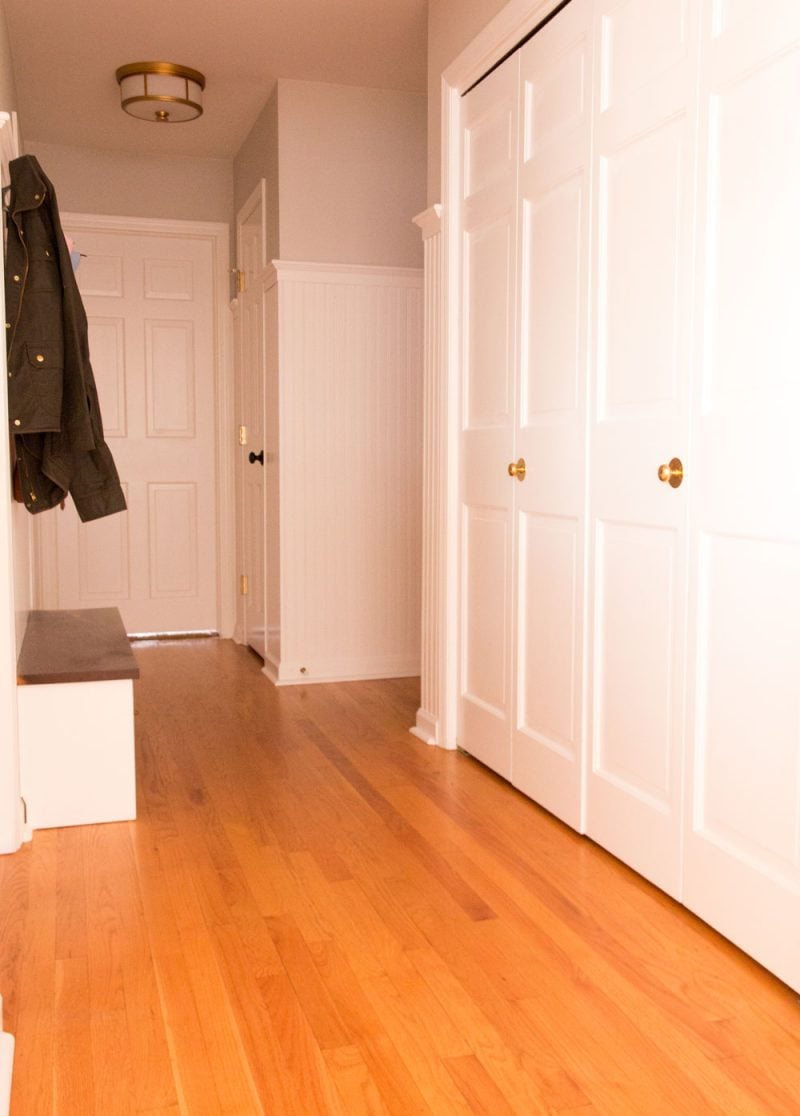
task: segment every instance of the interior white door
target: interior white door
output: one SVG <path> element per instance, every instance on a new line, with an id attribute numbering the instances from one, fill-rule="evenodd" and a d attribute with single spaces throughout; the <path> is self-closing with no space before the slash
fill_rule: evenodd
<path id="1" fill-rule="evenodd" d="M 55 514 L 57 589 L 54 608 L 119 607 L 127 631 L 135 634 L 218 630 L 215 456 L 215 299 L 212 244 L 202 237 L 65 228 L 83 256 L 76 276 L 88 316 L 90 350 L 108 442 L 118 467 L 129 511 L 82 525 L 71 503 Z"/>
<path id="2" fill-rule="evenodd" d="M 595 156 L 596 204 L 593 280 L 594 320 L 590 469 L 593 606 L 591 657 L 591 763 L 587 781 L 587 833 L 674 897 L 680 895 L 688 532 L 687 485 L 678 488 L 658 480 L 659 465 L 680 458 L 690 479 L 694 468 L 689 440 L 691 346 L 693 311 L 693 242 L 698 22 L 686 0 L 600 0 L 596 92 Z"/>
<path id="3" fill-rule="evenodd" d="M 242 276 L 243 289 L 238 296 L 239 343 L 237 347 L 237 374 L 239 382 L 240 423 L 245 435 L 240 440 L 238 467 L 242 497 L 240 550 L 242 573 L 246 578 L 246 592 L 244 596 L 244 639 L 263 659 L 266 655 L 265 574 L 265 381 L 264 350 L 265 314 L 261 279 L 266 263 L 264 187 L 262 182 L 244 205 L 237 218 L 237 265 Z"/>
<path id="4" fill-rule="evenodd" d="M 519 217 L 520 255 L 520 313 L 519 384 L 514 455 L 526 462 L 525 479 L 513 485 L 515 525 L 514 715 L 512 721 L 511 782 L 577 830 L 582 828 L 583 683 L 586 417 L 593 47 L 591 0 L 575 0 L 521 50 Z"/>
<path id="5" fill-rule="evenodd" d="M 800 459 L 797 452 L 800 387 L 800 227 L 797 214 L 797 184 L 800 180 L 800 119 L 796 108 L 800 70 L 800 6 L 793 0 L 734 0 L 704 4 L 702 94 L 705 158 L 701 165 L 701 239 L 698 268 L 704 312 L 698 339 L 699 371 L 694 402 L 698 452 L 686 477 L 695 503 L 692 613 L 698 620 L 690 657 L 691 718 L 684 902 L 792 986 L 800 990 Z"/>
<path id="6" fill-rule="evenodd" d="M 462 341 L 461 492 L 461 649 L 458 745 L 505 777 L 510 777 L 512 696 L 512 578 L 514 482 L 506 472 L 514 452 L 514 413 L 516 404 L 517 220 L 517 110 L 519 55 L 512 56 L 464 99 L 462 118 L 463 182 L 461 243 L 463 276 L 462 317 L 465 327 Z"/>

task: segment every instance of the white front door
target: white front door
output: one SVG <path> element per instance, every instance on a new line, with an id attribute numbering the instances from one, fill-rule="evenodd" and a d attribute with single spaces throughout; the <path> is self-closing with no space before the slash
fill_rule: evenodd
<path id="1" fill-rule="evenodd" d="M 45 585 L 45 599 L 56 608 L 119 607 L 127 631 L 135 634 L 218 630 L 215 453 L 215 302 L 213 248 L 209 238 L 80 228 L 64 229 L 82 255 L 77 277 L 89 322 L 89 344 L 107 441 L 115 458 L 129 511 L 82 525 L 69 500 L 65 510 L 52 512 L 45 528 L 56 533 L 55 585 Z"/>
<path id="2" fill-rule="evenodd" d="M 795 0 L 739 0 L 735 3 L 705 5 L 701 106 L 706 154 L 700 169 L 700 227 L 705 229 L 697 259 L 703 317 L 697 339 L 698 371 L 694 402 L 697 450 L 686 476 L 694 504 L 692 614 L 698 631 L 690 646 L 689 796 L 686 803 L 685 903 L 790 984 L 800 990 L 800 458 L 797 447 L 800 412 L 800 223 L 796 199 L 800 174 L 800 7 Z"/>
<path id="3" fill-rule="evenodd" d="M 265 507 L 265 313 L 262 278 L 266 262 L 264 189 L 262 182 L 237 215 L 237 259 L 242 289 L 238 296 L 239 343 L 237 353 L 241 438 L 238 464 L 241 498 L 240 538 L 239 543 L 241 574 L 244 578 L 243 639 L 264 659 L 266 655 L 266 633 L 265 577 L 266 565 Z"/>

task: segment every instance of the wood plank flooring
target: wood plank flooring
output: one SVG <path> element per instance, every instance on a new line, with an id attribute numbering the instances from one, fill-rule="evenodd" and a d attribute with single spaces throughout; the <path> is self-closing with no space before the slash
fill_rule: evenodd
<path id="1" fill-rule="evenodd" d="M 41 832 L 20 853 L 0 858 L 0 981 L 6 1028 L 17 1036 L 12 1116 L 339 1116 L 484 1114 L 797 1116 L 800 1111 L 800 1005 L 798 997 L 694 918 L 585 839 L 581 839 L 468 757 L 426 747 L 409 734 L 417 703 L 416 685 L 409 680 L 274 689 L 251 653 L 224 640 L 145 645 L 136 650 L 142 677 L 136 685 L 139 821 Z"/>

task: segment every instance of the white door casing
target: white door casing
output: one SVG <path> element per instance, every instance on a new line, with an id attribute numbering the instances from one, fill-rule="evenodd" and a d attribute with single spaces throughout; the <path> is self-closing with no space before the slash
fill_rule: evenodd
<path id="1" fill-rule="evenodd" d="M 106 433 L 128 501 L 128 512 L 82 525 L 71 505 L 42 517 L 39 526 L 43 604 L 48 608 L 119 607 L 129 632 L 218 631 L 229 635 L 233 623 L 230 578 L 231 470 L 221 431 L 228 432 L 231 412 L 226 319 L 220 314 L 227 262 L 227 231 L 221 226 L 62 214 L 64 228 L 84 256 L 77 276 L 89 322 L 90 349 Z"/>
<path id="2" fill-rule="evenodd" d="M 266 207 L 265 184 L 263 178 L 237 215 L 237 266 L 241 276 L 241 289 L 237 298 L 238 344 L 236 377 L 239 388 L 239 424 L 246 434 L 240 441 L 237 462 L 242 497 L 239 541 L 240 575 L 246 578 L 247 591 L 242 598 L 243 627 L 241 639 L 262 657 L 266 658 L 266 569 L 265 484 L 267 449 L 265 442 L 265 304 L 263 280 L 266 266 Z"/>
<path id="3" fill-rule="evenodd" d="M 0 854 L 15 852 L 23 839 L 24 830 L 20 788 L 17 705 L 17 656 L 20 649 L 27 617 L 18 607 L 19 602 L 25 603 L 26 594 L 15 592 L 15 537 L 15 512 L 23 511 L 20 505 L 13 506 L 10 455 L 4 449 L 0 469 Z M 9 183 L 8 163 L 20 154 L 16 113 L 0 111 L 0 159 L 2 186 Z M 0 1051 L 0 1089 L 9 1087 L 11 1069 L 9 1051 L 4 1045 Z M 7 394 L 4 390 L 0 402 L 0 428 L 8 430 Z M 6 358 L 4 349 L 2 359 L 5 380 Z M 4 291 L 0 296 L 0 304 L 4 305 Z"/>

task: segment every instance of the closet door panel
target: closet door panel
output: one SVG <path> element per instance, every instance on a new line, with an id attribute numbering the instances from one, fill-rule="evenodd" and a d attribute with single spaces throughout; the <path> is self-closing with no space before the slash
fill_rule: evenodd
<path id="1" fill-rule="evenodd" d="M 800 661 L 800 545 L 761 539 L 741 539 L 705 536 L 701 542 L 699 592 L 700 613 L 698 639 L 703 651 L 699 672 L 694 827 L 703 837 L 767 872 L 796 879 L 800 860 L 797 844 L 800 826 L 798 726 L 800 722 L 800 693 L 797 686 L 797 668 Z"/>
<path id="2" fill-rule="evenodd" d="M 523 217 L 524 304 L 526 329 L 523 334 L 521 412 L 521 426 L 527 427 L 550 416 L 576 413 L 581 401 L 585 354 L 582 333 L 583 290 L 586 273 L 582 250 L 582 235 L 586 226 L 586 199 L 583 177 L 578 173 L 548 189 L 539 188 L 533 198 L 524 202 Z"/>
<path id="3" fill-rule="evenodd" d="M 465 98 L 462 122 L 462 239 L 461 467 L 460 488 L 461 518 L 461 647 L 458 745 L 507 778 L 510 770 L 511 656 L 512 484 L 506 470 L 513 453 L 513 416 L 516 403 L 516 341 L 514 328 L 517 294 L 517 220 L 515 203 L 517 175 L 517 98 L 518 58 L 510 59 Z"/>
<path id="4" fill-rule="evenodd" d="M 509 669 L 510 581 L 510 519 L 506 511 L 477 507 L 465 510 L 462 528 L 463 552 L 462 610 L 465 626 L 461 669 L 463 693 L 462 704 L 462 733 L 472 755 L 502 774 L 507 767 L 508 750 L 504 741 L 497 743 L 497 725 L 507 722 L 510 687 Z"/>
<path id="5" fill-rule="evenodd" d="M 515 698 L 512 734 L 512 783 L 576 829 L 582 829 L 582 734 L 584 610 L 586 413 L 592 88 L 592 21 L 589 0 L 575 0 L 521 51 L 522 150 L 519 191 L 520 245 L 519 385 L 514 458 L 523 457 L 528 468 L 523 483 L 512 482 L 515 507 Z"/>
<path id="6" fill-rule="evenodd" d="M 691 707 L 684 902 L 794 987 L 800 989 L 800 489 L 796 434 L 800 403 L 800 242 L 795 187 L 800 178 L 800 126 L 796 110 L 800 54 L 800 8 L 774 0 L 768 4 L 729 0 L 707 7 L 701 89 L 704 159 L 701 165 L 699 271 L 703 314 L 698 331 L 698 370 L 695 406 L 698 451 L 695 470 L 696 538 L 692 557 L 695 575 L 689 615 L 697 617 L 697 636 L 690 646 L 689 692 Z"/>
<path id="7" fill-rule="evenodd" d="M 674 624 L 675 594 L 682 587 L 676 550 L 679 540 L 676 530 L 607 522 L 598 524 L 595 552 L 595 689 L 596 695 L 593 746 L 595 775 L 619 788 L 638 803 L 659 813 L 669 811 L 673 792 L 674 664 L 679 667 L 682 651 Z M 610 820 L 619 839 L 636 846 L 643 835 L 636 831 L 633 814 L 623 813 Z"/>
<path id="8" fill-rule="evenodd" d="M 578 521 L 524 514 L 521 518 L 520 554 L 523 576 L 520 582 L 519 615 L 520 619 L 518 676 L 519 680 L 519 732 L 532 741 L 537 741 L 571 763 L 578 759 L 580 709 L 577 688 L 580 679 L 579 646 L 576 633 L 580 631 L 579 607 L 581 602 L 580 561 L 582 551 Z"/>
<path id="9" fill-rule="evenodd" d="M 601 2 L 602 29 L 595 159 L 597 202 L 593 262 L 594 322 L 590 478 L 593 602 L 591 650 L 591 762 L 587 780 L 587 833 L 674 897 L 680 895 L 688 525 L 686 484 L 677 488 L 659 481 L 658 468 L 675 457 L 682 459 L 690 477 L 689 421 L 694 210 L 696 61 L 699 27 L 686 0 L 629 0 L 625 4 Z"/>
<path id="10" fill-rule="evenodd" d="M 598 407 L 602 421 L 636 421 L 638 415 L 674 414 L 679 401 L 679 380 L 684 371 L 685 349 L 681 348 L 685 302 L 681 286 L 684 243 L 680 226 L 684 216 L 682 187 L 686 172 L 688 132 L 684 115 L 636 136 L 604 155 L 599 166 L 599 202 L 600 254 L 598 270 Z"/>
<path id="11" fill-rule="evenodd" d="M 465 429 L 478 430 L 508 426 L 512 408 L 512 335 L 508 327 L 509 303 L 513 296 L 513 265 L 515 249 L 511 239 L 512 229 L 508 211 L 498 218 L 468 231 L 464 240 L 466 287 L 465 309 L 467 326 L 465 361 Z"/>
<path id="12" fill-rule="evenodd" d="M 690 0 L 605 0 L 600 6 L 602 14 L 600 106 L 602 112 L 621 104 L 640 91 L 646 91 L 647 98 L 652 97 L 656 83 L 678 63 L 687 59 L 690 46 Z"/>

